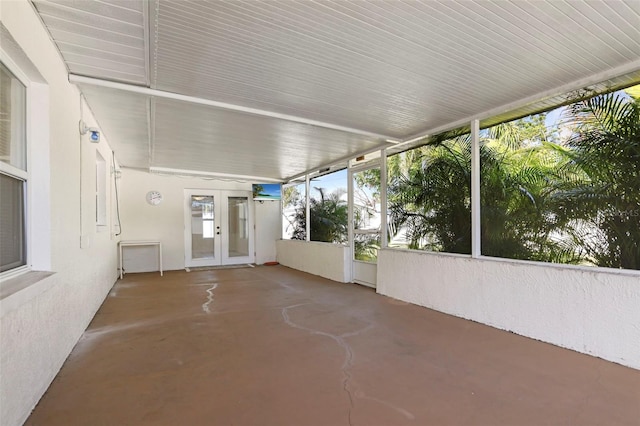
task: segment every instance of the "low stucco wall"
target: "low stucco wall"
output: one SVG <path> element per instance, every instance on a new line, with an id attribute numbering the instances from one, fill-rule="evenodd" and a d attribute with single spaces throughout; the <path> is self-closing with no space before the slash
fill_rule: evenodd
<path id="1" fill-rule="evenodd" d="M 485 324 L 632 367 L 640 370 L 640 273 L 624 272 L 492 259 L 475 259 L 461 256 L 387 249 L 379 252 L 377 293 Z"/>
<path id="2" fill-rule="evenodd" d="M 339 282 L 350 282 L 351 276 L 348 247 L 336 244 L 317 242 L 310 242 L 295 240 L 278 240 L 276 244 L 277 254 L 277 261 L 281 264 L 288 267 L 324 277 Z"/>

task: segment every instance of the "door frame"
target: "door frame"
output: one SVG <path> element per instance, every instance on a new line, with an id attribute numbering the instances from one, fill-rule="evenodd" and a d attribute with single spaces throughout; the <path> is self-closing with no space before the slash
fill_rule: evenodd
<path id="1" fill-rule="evenodd" d="M 348 172 L 348 235 L 350 251 L 351 271 L 351 281 L 355 283 L 374 288 L 376 288 L 377 282 L 377 263 L 358 260 L 355 259 L 355 229 L 354 198 L 355 193 L 354 182 L 354 174 L 371 169 L 379 168 L 381 172 L 381 179 L 383 178 L 382 174 L 384 171 L 382 165 L 382 160 L 379 158 L 361 165 L 349 167 Z M 385 224 L 381 217 L 381 228 L 379 232 L 382 247 L 382 239 L 385 238 L 382 228 Z M 373 234 L 369 230 L 357 234 Z M 382 207 L 382 196 L 381 198 L 381 209 L 386 212 L 386 206 Z M 381 183 L 380 191 L 387 187 Z"/>
<path id="2" fill-rule="evenodd" d="M 185 268 L 196 267 L 216 266 L 253 263 L 255 259 L 255 242 L 254 209 L 252 191 L 234 190 L 200 189 L 190 189 L 184 189 L 183 199 L 184 219 L 183 231 L 184 237 L 184 254 Z M 192 244 L 191 213 L 191 199 L 193 195 L 214 196 L 214 223 L 216 227 L 214 237 L 214 258 L 193 259 L 191 250 Z M 229 220 L 228 201 L 229 197 L 246 197 L 248 202 L 247 207 L 248 220 L 247 229 L 249 255 L 229 257 L 229 241 L 228 226 Z"/>

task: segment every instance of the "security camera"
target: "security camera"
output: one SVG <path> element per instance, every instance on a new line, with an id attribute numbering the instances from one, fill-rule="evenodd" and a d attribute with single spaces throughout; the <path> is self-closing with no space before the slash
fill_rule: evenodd
<path id="1" fill-rule="evenodd" d="M 92 127 L 87 127 L 85 123 L 81 120 L 79 124 L 80 130 L 80 134 L 83 135 L 89 133 L 89 137 L 91 142 L 94 143 L 99 143 L 100 141 L 100 133 L 99 129 Z"/>

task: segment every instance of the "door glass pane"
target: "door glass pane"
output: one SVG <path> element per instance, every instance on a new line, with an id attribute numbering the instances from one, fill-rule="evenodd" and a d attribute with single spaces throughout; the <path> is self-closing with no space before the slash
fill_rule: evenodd
<path id="1" fill-rule="evenodd" d="M 361 234 L 357 232 L 354 236 L 354 259 L 356 260 L 372 262 L 377 262 L 378 251 L 381 242 L 379 233 Z"/>
<path id="2" fill-rule="evenodd" d="M 248 197 L 228 197 L 228 213 L 229 219 L 228 230 L 229 236 L 228 240 L 229 252 L 229 257 L 240 257 L 249 256 L 249 235 L 248 212 Z"/>
<path id="3" fill-rule="evenodd" d="M 365 261 L 376 262 L 377 258 L 377 253 L 380 243 L 381 210 L 380 197 L 380 168 L 372 168 L 365 170 L 353 173 L 353 203 L 354 221 L 353 225 L 354 229 L 354 259 Z"/>
<path id="4" fill-rule="evenodd" d="M 26 254 L 24 220 L 24 181 L 2 174 L 0 175 L 0 272 L 21 266 L 26 264 Z"/>
<path id="5" fill-rule="evenodd" d="M 191 195 L 191 205 L 192 259 L 199 259 L 214 258 L 215 254 L 214 247 L 215 229 L 214 200 L 214 196 L 207 196 Z"/>

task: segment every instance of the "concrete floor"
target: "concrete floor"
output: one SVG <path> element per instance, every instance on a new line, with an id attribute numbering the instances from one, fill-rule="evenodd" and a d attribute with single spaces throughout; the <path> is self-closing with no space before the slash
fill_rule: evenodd
<path id="1" fill-rule="evenodd" d="M 640 371 L 387 298 L 361 286 L 340 284 L 280 266 L 265 267 L 158 274 L 131 274 L 118 282 L 26 424 L 31 425 L 300 425 L 640 425 Z"/>

